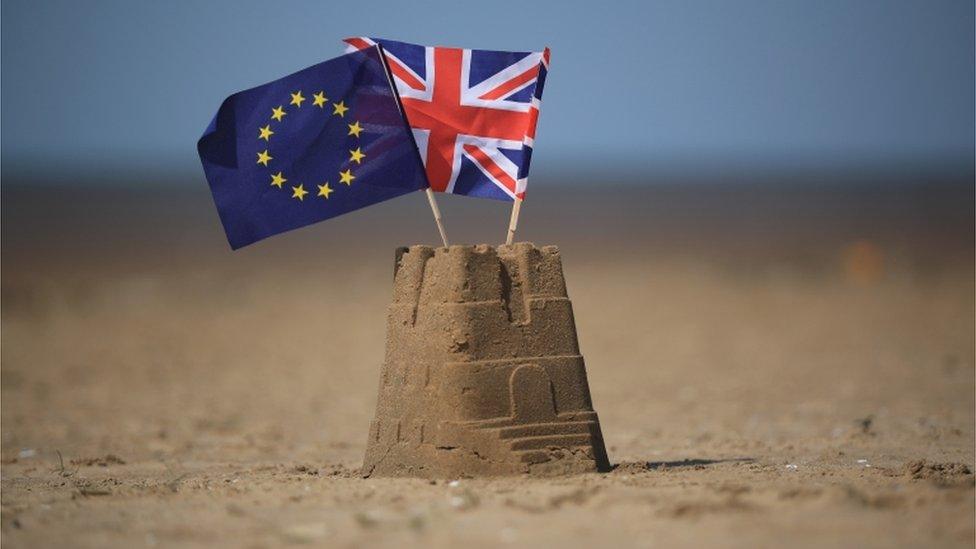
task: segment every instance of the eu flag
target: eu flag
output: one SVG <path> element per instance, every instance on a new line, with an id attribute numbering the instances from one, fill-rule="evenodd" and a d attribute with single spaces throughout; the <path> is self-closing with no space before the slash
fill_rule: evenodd
<path id="1" fill-rule="evenodd" d="M 198 152 L 231 248 L 236 249 L 273 235 L 314 223 L 429 186 L 414 139 L 402 113 L 378 47 L 326 61 L 267 84 L 231 95 L 225 100 L 198 143 Z"/>

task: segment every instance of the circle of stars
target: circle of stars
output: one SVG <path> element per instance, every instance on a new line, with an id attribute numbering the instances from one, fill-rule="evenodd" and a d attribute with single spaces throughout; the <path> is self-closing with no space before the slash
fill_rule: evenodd
<path id="1" fill-rule="evenodd" d="M 283 104 L 273 107 L 270 117 L 270 122 L 258 129 L 258 140 L 266 142 L 264 150 L 257 153 L 257 164 L 269 168 L 274 159 L 269 149 L 272 138 L 276 133 L 272 128 L 272 124 L 281 124 L 287 115 L 290 108 L 301 109 L 307 100 L 301 89 L 289 94 L 290 100 L 287 105 Z M 302 202 L 312 192 L 306 189 L 304 183 L 300 182 L 296 185 L 288 185 L 287 188 L 291 190 L 291 198 Z M 270 174 L 270 185 L 282 190 L 287 190 L 285 184 L 290 182 L 283 171 L 279 170 Z M 320 91 L 312 93 L 311 106 L 325 111 L 330 101 L 324 91 Z M 314 197 L 328 200 L 336 190 L 326 181 L 321 184 L 316 184 L 317 192 Z M 358 119 L 346 124 L 348 128 L 347 136 L 358 141 L 364 129 Z M 351 187 L 356 178 L 351 167 L 338 172 L 339 184 Z M 349 149 L 349 164 L 361 165 L 366 156 L 359 145 L 354 149 Z M 342 101 L 333 102 L 331 115 L 344 119 L 350 108 Z"/>

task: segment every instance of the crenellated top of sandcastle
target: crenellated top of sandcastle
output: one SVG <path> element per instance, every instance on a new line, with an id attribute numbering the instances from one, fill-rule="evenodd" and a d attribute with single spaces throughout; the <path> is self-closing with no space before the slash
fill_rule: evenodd
<path id="1" fill-rule="evenodd" d="M 558 248 L 554 246 L 537 247 L 529 242 L 501 246 L 477 245 L 442 247 L 416 246 L 398 249 L 397 255 L 391 316 L 393 340 L 403 342 L 415 338 L 422 340 L 421 345 L 430 345 L 440 341 L 460 360 L 481 360 L 517 356 L 576 355 L 578 351 L 571 305 L 568 298 Z"/>
<path id="2" fill-rule="evenodd" d="M 511 245 L 458 245 L 447 247 L 414 246 L 397 250 L 394 290 L 394 302 L 454 303 L 499 300 L 509 300 L 516 287 L 524 296 L 541 297 L 567 297 L 559 252 L 556 246 L 536 247 L 533 243 L 522 242 Z"/>

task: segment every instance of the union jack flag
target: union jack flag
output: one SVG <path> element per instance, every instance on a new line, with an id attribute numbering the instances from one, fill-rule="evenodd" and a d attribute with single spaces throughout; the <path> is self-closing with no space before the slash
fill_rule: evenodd
<path id="1" fill-rule="evenodd" d="M 389 40 L 354 37 L 345 39 L 348 51 L 370 48 L 379 43 L 382 47 L 425 166 L 431 188 L 435 191 L 502 200 L 512 200 L 524 197 L 544 84 L 551 54 L 548 48 L 541 52 L 511 52 L 423 46 Z"/>

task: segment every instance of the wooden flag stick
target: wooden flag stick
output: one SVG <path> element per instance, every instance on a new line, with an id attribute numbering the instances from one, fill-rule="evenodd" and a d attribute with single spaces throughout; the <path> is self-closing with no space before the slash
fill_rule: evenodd
<path id="1" fill-rule="evenodd" d="M 426 189 L 427 197 L 435 219 L 444 247 L 448 247 L 449 245 L 439 209 L 433 192 L 429 186 Z M 388 62 L 383 49 L 381 45 L 377 43 L 375 46 L 378 51 L 383 62 L 384 69 L 391 89 L 396 100 L 397 106 L 401 114 L 403 113 L 403 108 L 401 99 L 398 93 L 395 93 L 397 89 L 393 82 Z M 416 159 L 420 160 L 419 155 Z"/>
<path id="2" fill-rule="evenodd" d="M 448 247 L 449 245 L 445 229 L 442 222 L 442 218 L 433 192 L 429 186 L 426 190 L 427 197 L 434 216 L 435 221 L 443 243 L 444 247 Z"/>
<path id="3" fill-rule="evenodd" d="M 511 214 L 506 241 L 506 245 L 511 245 L 513 242 L 514 236 L 517 226 L 522 199 L 520 198 L 515 198 Z"/>

